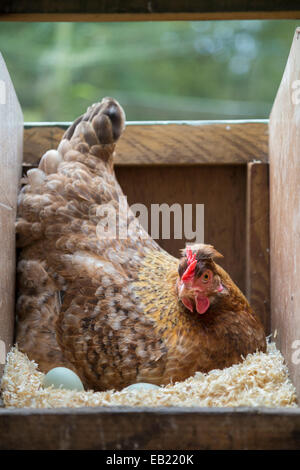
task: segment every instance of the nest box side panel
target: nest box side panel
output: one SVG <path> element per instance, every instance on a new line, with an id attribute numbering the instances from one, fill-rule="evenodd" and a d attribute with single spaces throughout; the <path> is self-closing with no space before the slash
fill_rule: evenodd
<path id="1" fill-rule="evenodd" d="M 297 27 L 284 73 L 271 113 L 269 127 L 270 179 L 270 231 L 271 253 L 271 293 L 272 329 L 273 334 L 277 329 L 277 342 L 287 362 L 291 376 L 299 395 L 300 391 L 300 251 L 300 106 L 300 28 Z"/>
<path id="2" fill-rule="evenodd" d="M 0 275 L 0 377 L 3 370 L 5 360 L 5 356 L 12 344 L 13 338 L 14 317 L 15 307 L 15 272 L 16 268 L 15 245 L 15 224 L 17 197 L 22 164 L 23 130 L 23 115 L 11 80 L 1 53 L 0 55 L 0 236 L 1 252 Z"/>

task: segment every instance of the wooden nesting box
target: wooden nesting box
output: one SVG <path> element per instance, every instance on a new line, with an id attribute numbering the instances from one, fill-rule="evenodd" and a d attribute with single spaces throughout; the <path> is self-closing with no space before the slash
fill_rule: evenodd
<path id="1" fill-rule="evenodd" d="M 300 29 L 297 28 L 286 68 L 269 121 L 129 123 L 117 147 L 116 173 L 130 204 L 136 202 L 148 205 L 155 203 L 205 204 L 205 242 L 212 243 L 224 256 L 223 265 L 245 293 L 262 319 L 267 334 L 276 332 L 278 345 L 284 355 L 300 399 L 300 160 L 300 107 L 296 80 L 300 80 Z M 300 447 L 300 409 L 232 408 L 137 408 L 50 409 L 46 410 L 0 408 L 0 449 L 280 449 L 296 449 Z M 23 122 L 21 110 L 2 58 L 0 64 L 0 229 L 2 262 L 0 268 L 0 360 L 13 343 L 14 308 L 15 247 L 14 226 L 17 190 L 23 161 L 23 171 L 36 166 L 44 151 L 56 147 L 66 127 L 67 123 L 24 125 L 24 153 L 22 149 Z M 71 12 L 64 2 L 52 2 L 46 13 L 32 2 L 7 2 L 0 12 L 3 19 L 32 20 L 74 20 L 211 19 L 215 18 L 292 17 L 300 16 L 292 4 L 287 11 L 286 2 L 277 2 L 278 12 L 274 12 L 271 2 L 261 2 L 261 12 L 249 11 L 245 2 L 228 2 L 226 13 L 211 6 L 186 7 L 187 2 L 166 2 L 163 9 L 154 8 L 151 2 L 128 2 L 127 11 L 106 2 L 90 2 L 95 10 L 83 12 L 81 2 L 74 0 Z M 159 240 L 166 250 L 177 256 L 185 240 Z"/>

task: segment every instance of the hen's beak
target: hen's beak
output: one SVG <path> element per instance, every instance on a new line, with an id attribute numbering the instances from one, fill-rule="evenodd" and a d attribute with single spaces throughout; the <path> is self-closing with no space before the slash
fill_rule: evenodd
<path id="1" fill-rule="evenodd" d="M 195 308 L 199 315 L 205 313 L 208 309 L 210 305 L 209 298 L 205 295 L 198 289 L 191 288 L 184 283 L 180 283 L 178 291 L 179 298 L 181 301 L 190 312 L 194 312 Z"/>
<path id="2" fill-rule="evenodd" d="M 211 300 L 208 294 L 201 290 L 202 289 L 192 287 L 189 283 L 178 280 L 177 287 L 178 296 L 180 300 L 185 306 L 189 311 L 194 312 L 195 308 L 199 314 L 205 313 L 208 309 L 210 305 Z M 214 287 L 216 293 L 221 293 L 224 289 L 223 285 L 219 280 Z M 214 295 L 213 291 L 210 295 Z"/>
<path id="3" fill-rule="evenodd" d="M 193 289 L 187 285 L 188 284 L 182 281 L 179 281 L 178 286 L 178 295 L 180 299 L 187 297 L 193 298 Z"/>
<path id="4" fill-rule="evenodd" d="M 183 297 L 186 289 L 185 290 L 185 286 L 184 283 L 180 283 L 182 284 L 179 284 L 178 295 L 179 293 L 179 298 Z"/>
<path id="5" fill-rule="evenodd" d="M 192 290 L 188 288 L 184 282 L 180 281 L 179 281 L 177 285 L 178 291 L 178 296 L 181 301 L 185 306 L 186 308 L 192 312 L 194 311 L 193 295 Z"/>

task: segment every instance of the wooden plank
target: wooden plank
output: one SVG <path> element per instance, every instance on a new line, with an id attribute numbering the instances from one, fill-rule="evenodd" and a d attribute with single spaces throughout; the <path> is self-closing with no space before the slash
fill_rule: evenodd
<path id="1" fill-rule="evenodd" d="M 109 14 L 105 13 L 38 13 L 0 13 L 0 21 L 4 22 L 135 22 L 158 21 L 191 21 L 244 20 L 294 20 L 300 18 L 300 12 L 299 8 L 296 10 L 262 11 L 258 10 L 252 11 L 230 11 L 200 12 L 186 13 L 184 12 L 172 13 L 113 13 Z"/>
<path id="2" fill-rule="evenodd" d="M 3 0 L 0 6 L 0 12 L 1 20 L 20 21 L 108 21 L 187 20 L 247 19 L 261 19 L 300 18 L 300 9 L 297 0 L 278 0 L 274 1 L 268 0 L 253 1 L 249 0 L 220 0 L 212 2 L 206 1 L 199 2 L 195 0 L 186 1 L 182 0 L 162 0 L 158 1 L 138 0 L 131 0 L 124 2 L 117 0 L 108 2 L 103 0 L 91 0 L 84 2 L 77 0 L 46 0 L 42 2 L 35 2 L 31 0 Z"/>
<path id="3" fill-rule="evenodd" d="M 271 293 L 272 331 L 277 331 L 277 342 L 286 359 L 290 373 L 299 395 L 300 391 L 300 251 L 300 162 L 299 158 L 300 138 L 300 110 L 299 89 L 300 67 L 300 27 L 295 33 L 291 49 L 282 80 L 272 110 L 270 118 L 270 136 L 269 140 L 270 150 L 270 224 L 271 246 Z"/>
<path id="4" fill-rule="evenodd" d="M 270 251 L 269 232 L 269 169 L 268 164 L 256 163 L 249 163 L 247 169 L 247 193 L 246 216 L 247 220 L 246 225 L 246 294 L 251 305 L 259 316 L 264 326 L 266 334 L 270 334 L 270 280 L 269 255 Z"/>
<path id="5" fill-rule="evenodd" d="M 30 449 L 37 450 L 74 449 L 113 450 L 117 452 L 121 450 L 163 450 L 167 449 L 178 450 L 211 450 L 262 449 L 277 450 L 300 449 L 300 409 L 220 408 L 131 408 L 116 407 L 111 408 L 49 409 L 42 410 L 34 409 L 0 409 L 0 449 L 11 450 Z"/>
<path id="6" fill-rule="evenodd" d="M 16 206 L 17 195 L 22 162 L 23 122 L 23 116 L 10 78 L 3 59 L 0 53 L 0 228 L 1 250 L 0 279 L 0 376 L 3 369 L 5 352 L 10 348 L 13 338 L 14 315 L 15 305 L 15 228 Z"/>
<path id="7" fill-rule="evenodd" d="M 197 166 L 166 166 L 158 167 L 152 166 L 128 167 L 120 166 L 116 168 L 116 176 L 130 204 L 139 203 L 146 205 L 149 216 L 151 212 L 151 204 L 159 204 L 166 203 L 171 207 L 174 203 L 179 204 L 184 215 L 184 204 L 191 204 L 193 211 L 194 231 L 196 224 L 196 204 L 204 204 L 204 241 L 213 245 L 225 256 L 220 262 L 243 291 L 245 291 L 245 233 L 246 219 L 245 215 L 246 185 L 246 167 L 242 165 L 199 165 Z M 167 251 L 176 257 L 180 256 L 180 249 L 184 247 L 186 243 L 191 241 L 186 239 L 182 230 L 182 239 L 175 239 L 173 228 L 170 234 L 170 239 L 158 239 L 158 243 Z M 148 227 L 151 228 L 151 217 L 149 217 Z M 171 227 L 174 221 L 171 217 Z"/>
<path id="8" fill-rule="evenodd" d="M 266 121 L 190 121 L 188 122 L 128 123 L 124 133 L 118 144 L 115 161 L 117 165 L 181 165 L 208 164 L 243 164 L 253 161 L 268 162 L 268 126 Z M 51 148 L 56 148 L 69 123 L 52 124 L 46 123 L 42 125 L 31 124 L 25 125 L 24 146 L 24 163 L 32 165 L 36 165 L 44 152 Z"/>

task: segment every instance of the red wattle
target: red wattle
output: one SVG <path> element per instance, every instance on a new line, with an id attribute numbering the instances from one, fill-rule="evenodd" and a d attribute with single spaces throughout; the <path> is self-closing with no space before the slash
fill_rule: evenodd
<path id="1" fill-rule="evenodd" d="M 196 305 L 196 309 L 199 314 L 204 314 L 208 309 L 210 305 L 210 301 L 209 301 L 208 297 L 199 296 L 199 295 L 195 297 Z"/>
<path id="2" fill-rule="evenodd" d="M 184 304 L 186 308 L 192 312 L 193 312 L 194 309 L 192 301 L 188 298 L 186 297 L 182 297 L 184 298 L 181 298 L 182 303 Z"/>

